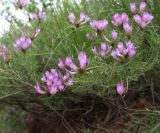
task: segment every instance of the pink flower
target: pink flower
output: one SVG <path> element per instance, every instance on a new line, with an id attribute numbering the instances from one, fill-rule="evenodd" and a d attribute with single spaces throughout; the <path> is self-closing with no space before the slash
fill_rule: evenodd
<path id="1" fill-rule="evenodd" d="M 80 64 L 80 68 L 83 69 L 84 69 L 88 66 L 89 62 L 85 53 L 86 52 L 81 51 L 78 56 L 78 59 Z"/>
<path id="2" fill-rule="evenodd" d="M 130 8 L 131 12 L 136 13 L 137 12 L 137 8 L 136 3 L 130 3 Z"/>
<path id="3" fill-rule="evenodd" d="M 66 62 L 66 66 L 68 66 L 75 72 L 79 71 L 78 70 L 78 68 L 73 62 L 72 57 L 68 56 L 67 58 L 66 56 L 65 64 Z"/>
<path id="4" fill-rule="evenodd" d="M 42 10 L 43 11 L 39 11 L 38 13 L 38 17 L 41 21 L 42 20 L 46 17 L 46 13 Z"/>
<path id="5" fill-rule="evenodd" d="M 43 95 L 47 93 L 43 90 L 42 89 L 39 85 L 38 83 L 34 88 L 35 88 L 36 93 Z"/>
<path id="6" fill-rule="evenodd" d="M 118 45 L 116 49 L 111 52 L 112 57 L 117 60 L 119 61 L 123 61 L 123 60 L 132 58 L 135 54 L 136 53 L 136 49 L 134 45 L 130 40 L 129 42 L 125 42 L 125 44 L 122 42 L 118 43 Z"/>
<path id="7" fill-rule="evenodd" d="M 68 17 L 70 22 L 73 24 L 75 24 L 75 20 L 76 20 L 75 14 L 71 12 L 72 13 L 69 13 Z"/>
<path id="8" fill-rule="evenodd" d="M 58 71 L 55 69 L 50 69 L 52 70 L 48 71 L 43 75 L 42 80 L 45 84 L 46 85 L 48 90 L 50 94 L 55 94 L 59 91 L 63 91 L 64 90 L 66 86 L 70 86 L 73 85 L 73 80 L 70 74 L 66 72 L 67 73 L 63 74 L 59 71 Z"/>
<path id="9" fill-rule="evenodd" d="M 116 40 L 118 38 L 118 34 L 116 30 L 112 30 L 111 32 L 113 40 Z"/>
<path id="10" fill-rule="evenodd" d="M 83 12 L 80 13 L 80 18 L 81 19 L 77 20 L 75 15 L 72 11 L 71 13 L 69 13 L 68 17 L 69 21 L 77 27 L 77 28 L 82 25 L 88 22 L 90 18 Z"/>
<path id="11" fill-rule="evenodd" d="M 33 20 L 37 20 L 38 18 L 37 14 L 35 13 L 30 13 L 29 16 L 30 19 Z"/>
<path id="12" fill-rule="evenodd" d="M 34 34 L 34 38 L 36 38 L 39 34 L 41 30 L 40 27 L 36 27 Z"/>
<path id="13" fill-rule="evenodd" d="M 16 43 L 13 45 L 16 50 L 24 52 L 31 46 L 32 42 L 31 38 L 24 36 L 20 37 L 17 41 L 16 39 Z"/>
<path id="14" fill-rule="evenodd" d="M 129 21 L 129 17 L 128 16 L 125 12 L 121 14 L 117 13 L 115 13 L 112 18 L 112 23 L 117 26 L 122 26 L 124 22 L 125 23 Z"/>
<path id="15" fill-rule="evenodd" d="M 66 57 L 66 59 L 65 60 L 59 59 L 59 61 L 58 66 L 62 69 L 63 69 L 68 72 L 72 72 L 68 69 L 70 68 L 73 72 L 78 73 L 79 72 L 83 72 L 89 64 L 89 59 L 88 61 L 87 57 L 85 53 L 81 51 L 78 56 L 78 58 L 80 66 L 78 68 L 76 64 L 75 66 L 75 64 L 70 56 Z"/>
<path id="16" fill-rule="evenodd" d="M 0 45 L 0 55 L 3 60 L 7 63 L 9 63 L 11 59 L 12 55 L 9 49 L 4 45 Z"/>
<path id="17" fill-rule="evenodd" d="M 100 33 L 106 28 L 108 24 L 108 20 L 94 20 L 94 21 L 90 23 L 92 28 L 98 33 Z"/>
<path id="18" fill-rule="evenodd" d="M 123 28 L 126 33 L 130 35 L 132 33 L 133 27 L 132 25 L 127 22 L 123 24 Z"/>
<path id="19" fill-rule="evenodd" d="M 126 90 L 124 86 L 124 84 L 125 83 L 121 82 L 117 84 L 116 89 L 118 94 L 123 95 L 124 94 Z"/>
<path id="20" fill-rule="evenodd" d="M 143 29 L 149 24 L 150 24 L 154 17 L 152 16 L 153 15 L 147 12 L 144 12 L 142 16 L 137 14 L 133 16 L 134 19 L 137 24 Z"/>
<path id="21" fill-rule="evenodd" d="M 99 48 L 94 47 L 92 48 L 92 52 L 96 55 L 97 55 L 103 58 L 107 58 L 106 57 L 110 52 L 112 48 L 112 47 L 104 43 L 101 43 L 101 47 Z"/>
<path id="22" fill-rule="evenodd" d="M 28 0 L 14 0 L 14 5 L 15 5 L 22 9 L 22 8 L 28 4 Z"/>
<path id="23" fill-rule="evenodd" d="M 147 5 L 146 2 L 141 2 L 139 8 L 141 12 L 145 12 L 144 11 Z"/>

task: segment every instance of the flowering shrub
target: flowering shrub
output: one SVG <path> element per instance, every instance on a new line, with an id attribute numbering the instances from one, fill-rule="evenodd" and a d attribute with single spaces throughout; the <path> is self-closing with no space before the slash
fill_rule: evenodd
<path id="1" fill-rule="evenodd" d="M 56 2 L 49 0 L 41 0 L 41 3 L 36 0 L 15 0 L 13 4 L 18 11 L 24 14 L 26 18 L 25 22 L 19 20 L 17 16 L 11 13 L 9 9 L 5 11 L 6 19 L 10 24 L 10 30 L 1 37 L 0 44 L 0 101 L 8 104 L 17 105 L 27 112 L 28 123 L 31 127 L 39 125 L 44 125 L 39 128 L 51 127 L 53 130 L 59 126 L 59 122 L 55 124 L 55 120 L 62 119 L 62 123 L 70 129 L 76 127 L 80 128 L 96 125 L 98 124 L 98 132 L 110 132 L 109 130 L 101 131 L 102 127 L 110 125 L 114 121 L 118 122 L 118 126 L 113 124 L 114 130 L 116 126 L 119 133 L 119 121 L 124 120 L 126 125 L 133 126 L 131 122 L 135 120 L 130 113 L 130 109 L 135 110 L 137 115 L 137 107 L 146 112 L 146 109 L 150 111 L 155 108 L 158 100 L 158 93 L 156 94 L 154 89 L 159 89 L 159 69 L 160 63 L 159 59 L 160 55 L 160 30 L 159 26 L 160 18 L 158 12 L 160 12 L 160 6 L 153 1 L 149 0 L 141 2 L 140 0 L 131 1 L 127 0 L 115 0 L 111 1 L 105 0 L 82 0 L 78 1 L 68 0 L 60 0 Z M 148 99 L 154 103 L 152 106 L 144 100 Z M 128 118 L 129 114 L 129 123 L 125 122 Z M 134 123 L 142 123 L 137 121 Z M 86 132 L 94 132 L 92 130 Z M 72 128 L 72 122 L 74 123 Z M 78 132 L 77 130 L 72 132 Z"/>
<path id="2" fill-rule="evenodd" d="M 159 55 L 157 52 L 158 46 L 158 38 L 151 23 L 153 22 L 154 16 L 151 9 L 148 8 L 148 4 L 144 2 L 138 3 L 126 3 L 127 10 L 120 3 L 119 5 L 122 9 L 116 12 L 105 5 L 106 11 L 98 16 L 97 13 L 101 6 L 95 5 L 96 11 L 91 11 L 95 9 L 91 6 L 86 9 L 82 7 L 80 10 L 75 10 L 76 8 L 70 5 L 70 9 L 62 9 L 58 8 L 59 14 L 57 16 L 55 12 L 48 14 L 53 9 L 45 8 L 40 10 L 35 8 L 31 9 L 29 1 L 15 1 L 14 5 L 22 10 L 27 11 L 28 23 L 19 27 L 15 27 L 9 34 L 12 38 L 7 41 L 8 35 L 0 40 L 10 46 L 2 46 L 0 53 L 2 59 L 10 65 L 3 64 L 1 67 L 6 71 L 3 74 L 2 82 L 16 86 L 15 88 L 20 85 L 22 88 L 26 86 L 30 88 L 30 92 L 49 96 L 45 94 L 55 95 L 59 92 L 71 92 L 88 93 L 86 92 L 94 93 L 98 95 L 105 95 L 116 86 L 117 84 L 117 91 L 121 96 L 123 94 L 126 83 L 130 83 L 131 81 L 136 80 L 148 70 L 152 68 L 157 61 L 157 57 L 153 57 L 153 53 Z M 6 77 L 13 76 L 10 80 Z M 23 30 L 19 32 L 19 28 Z"/>

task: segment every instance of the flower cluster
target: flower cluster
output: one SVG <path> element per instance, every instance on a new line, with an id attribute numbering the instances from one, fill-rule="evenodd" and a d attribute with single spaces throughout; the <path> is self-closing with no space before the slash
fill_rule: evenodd
<path id="1" fill-rule="evenodd" d="M 70 73 L 65 73 L 64 75 L 59 71 L 58 71 L 55 69 L 51 69 L 51 70 L 46 72 L 43 76 L 42 79 L 43 83 L 47 86 L 46 91 L 45 90 L 41 90 L 43 89 L 37 84 L 35 87 L 36 92 L 40 94 L 46 94 L 48 92 L 50 94 L 55 94 L 59 91 L 63 91 L 66 86 L 71 86 L 73 83 L 73 78 L 72 78 Z"/>
<path id="2" fill-rule="evenodd" d="M 28 0 L 15 0 L 13 1 L 15 6 L 21 9 L 27 5 L 28 4 Z"/>
<path id="3" fill-rule="evenodd" d="M 144 12 L 143 15 L 139 15 L 139 14 L 134 15 L 134 17 L 133 17 L 136 23 L 143 29 L 149 24 L 150 24 L 153 19 L 153 17 L 150 13 L 146 12 Z"/>
<path id="4" fill-rule="evenodd" d="M 132 11 L 135 15 L 134 14 L 133 18 L 138 25 L 143 29 L 149 24 L 150 24 L 153 19 L 153 18 L 152 14 L 151 14 L 147 12 L 145 12 L 145 10 L 147 6 L 146 2 L 141 2 L 139 6 L 139 10 L 137 7 L 136 3 L 131 3 L 130 6 L 131 13 Z"/>
<path id="5" fill-rule="evenodd" d="M 41 31 L 39 27 L 36 27 L 36 28 L 32 35 L 31 36 L 27 35 L 26 36 L 22 36 L 18 39 L 16 41 L 13 46 L 14 46 L 15 49 L 19 51 L 26 52 L 27 49 L 30 48 L 31 45 L 34 39 L 39 35 L 40 31 Z"/>
<path id="6" fill-rule="evenodd" d="M 86 55 L 85 52 L 83 52 L 81 51 L 78 56 L 78 60 L 80 65 L 81 66 L 77 67 L 70 56 L 66 57 L 66 59 L 65 60 L 61 59 L 59 59 L 59 61 L 58 65 L 60 68 L 65 70 L 69 72 L 81 73 L 84 72 L 84 71 L 87 67 L 89 64 L 89 60 L 88 60 Z"/>
<path id="7" fill-rule="evenodd" d="M 82 11 L 80 14 L 80 18 L 81 19 L 77 20 L 75 15 L 72 11 L 71 13 L 69 13 L 68 17 L 69 21 L 77 27 L 77 28 L 84 24 L 88 22 L 90 18 L 84 13 Z"/>
<path id="8" fill-rule="evenodd" d="M 32 42 L 31 38 L 24 36 L 20 37 L 20 38 L 16 40 L 15 44 L 13 45 L 16 50 L 24 52 L 31 46 Z"/>
<path id="9" fill-rule="evenodd" d="M 123 43 L 124 42 L 119 42 L 117 48 L 111 52 L 112 57 L 117 60 L 120 61 L 124 61 L 124 60 L 132 58 L 135 54 L 136 53 L 136 49 L 134 45 L 131 41 L 130 41 Z"/>
<path id="10" fill-rule="evenodd" d="M 11 55 L 12 56 L 10 51 L 6 46 L 1 44 L 0 47 L 0 55 L 3 60 L 7 63 L 9 63 L 11 59 Z"/>
<path id="11" fill-rule="evenodd" d="M 108 20 L 94 20 L 94 21 L 90 23 L 90 24 L 92 28 L 93 29 L 99 34 L 100 33 L 106 28 L 108 24 Z"/>
<path id="12" fill-rule="evenodd" d="M 123 12 L 122 14 L 116 13 L 113 15 L 112 19 L 112 23 L 117 26 L 123 26 L 124 23 L 128 23 L 129 22 L 129 18 L 127 14 L 128 13 Z"/>
<path id="13" fill-rule="evenodd" d="M 45 18 L 46 14 L 43 10 L 41 11 L 39 11 L 38 14 L 33 12 L 34 13 L 30 13 L 29 15 L 29 19 L 32 20 L 43 20 Z"/>
<path id="14" fill-rule="evenodd" d="M 35 87 L 35 91 L 40 94 L 47 94 L 47 93 L 51 94 L 55 94 L 59 91 L 63 91 L 65 88 L 65 87 L 73 85 L 73 80 L 72 76 L 73 72 L 75 73 L 84 72 L 84 71 L 88 65 L 89 62 L 85 53 L 84 52 L 80 52 L 78 56 L 79 64 L 80 62 L 80 67 L 77 67 L 73 62 L 71 57 L 66 57 L 66 59 L 65 60 L 59 59 L 59 61 L 58 66 L 65 71 L 65 74 L 55 69 L 51 69 L 51 70 L 46 72 L 43 76 L 42 79 L 43 83 L 47 86 L 44 91 L 38 83 Z"/>
<path id="15" fill-rule="evenodd" d="M 112 48 L 112 47 L 108 45 L 105 43 L 101 43 L 101 47 L 100 48 L 94 47 L 92 48 L 92 52 L 96 55 L 101 56 L 99 57 L 105 58 L 110 52 Z"/>
<path id="16" fill-rule="evenodd" d="M 122 14 L 116 13 L 113 15 L 112 19 L 112 23 L 117 26 L 122 26 L 125 32 L 130 35 L 132 33 L 133 27 L 129 22 L 129 18 L 127 14 L 128 13 L 123 12 Z"/>

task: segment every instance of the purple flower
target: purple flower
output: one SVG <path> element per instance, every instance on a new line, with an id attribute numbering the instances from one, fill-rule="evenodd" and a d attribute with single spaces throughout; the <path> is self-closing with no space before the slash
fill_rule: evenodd
<path id="1" fill-rule="evenodd" d="M 80 18 L 79 23 L 82 24 L 83 24 L 89 21 L 90 18 L 83 12 L 80 13 Z"/>
<path id="2" fill-rule="evenodd" d="M 136 13 L 137 12 L 137 8 L 136 3 L 130 3 L 130 8 L 131 12 Z"/>
<path id="3" fill-rule="evenodd" d="M 12 56 L 10 50 L 4 45 L 0 45 L 0 55 L 3 60 L 7 63 L 9 63 L 11 59 Z"/>
<path id="4" fill-rule="evenodd" d="M 29 16 L 30 19 L 33 20 L 37 20 L 38 18 L 37 14 L 35 13 L 30 13 Z"/>
<path id="5" fill-rule="evenodd" d="M 122 26 L 124 22 L 125 23 L 129 21 L 129 17 L 128 16 L 125 12 L 121 14 L 117 13 L 113 15 L 112 19 L 112 23 L 117 26 Z"/>
<path id="6" fill-rule="evenodd" d="M 59 59 L 58 65 L 61 69 L 65 69 L 66 65 L 66 64 L 65 60 L 61 59 Z"/>
<path id="7" fill-rule="evenodd" d="M 123 95 L 124 94 L 126 90 L 124 86 L 124 84 L 125 83 L 121 82 L 117 84 L 116 89 L 118 94 Z"/>
<path id="8" fill-rule="evenodd" d="M 128 17 L 127 13 L 123 12 L 121 15 L 122 23 L 125 23 L 129 21 L 129 17 Z"/>
<path id="9" fill-rule="evenodd" d="M 152 16 L 153 15 L 147 12 L 144 12 L 142 16 L 141 16 L 137 14 L 133 16 L 134 19 L 137 24 L 143 29 L 149 24 L 150 24 L 154 17 Z"/>
<path id="10" fill-rule="evenodd" d="M 36 38 L 39 34 L 41 30 L 40 27 L 36 27 L 34 34 L 34 38 Z"/>
<path id="11" fill-rule="evenodd" d="M 66 66 L 68 66 L 75 72 L 79 71 L 78 70 L 78 68 L 73 62 L 72 57 L 68 56 L 67 58 L 66 56 L 65 64 L 66 62 Z"/>
<path id="12" fill-rule="evenodd" d="M 80 13 L 80 18 L 81 19 L 77 20 L 75 15 L 72 11 L 71 13 L 69 13 L 68 17 L 69 21 L 77 27 L 79 27 L 79 26 L 84 24 L 88 22 L 90 18 L 83 12 Z"/>
<path id="13" fill-rule="evenodd" d="M 137 14 L 133 16 L 134 19 L 137 24 L 141 25 L 142 21 L 142 19 L 140 15 L 138 14 Z"/>
<path id="14" fill-rule="evenodd" d="M 42 10 L 43 11 L 39 11 L 38 13 L 38 17 L 41 21 L 42 18 L 42 20 L 46 17 L 46 13 Z"/>
<path id="15" fill-rule="evenodd" d="M 144 12 L 145 9 L 147 5 L 146 2 L 141 2 L 139 8 L 140 11 L 143 12 Z"/>
<path id="16" fill-rule="evenodd" d="M 50 69 L 52 70 L 48 71 L 43 75 L 42 80 L 46 85 L 48 90 L 50 94 L 55 94 L 59 91 L 63 91 L 65 88 L 65 86 L 69 86 L 73 85 L 73 80 L 70 74 L 68 73 L 64 74 L 64 75 L 59 71 L 58 71 L 55 69 Z"/>
<path id="17" fill-rule="evenodd" d="M 121 15 L 118 13 L 114 14 L 114 16 L 112 18 L 112 23 L 117 26 L 120 26 L 122 23 Z"/>
<path id="18" fill-rule="evenodd" d="M 71 12 L 72 13 L 69 13 L 68 17 L 70 22 L 73 24 L 75 24 L 76 19 L 75 14 Z"/>
<path id="19" fill-rule="evenodd" d="M 77 72 L 83 72 L 89 64 L 89 59 L 88 61 L 87 57 L 85 53 L 81 51 L 78 56 L 78 60 L 79 60 L 80 67 L 77 67 L 70 56 L 66 57 L 66 59 L 65 60 L 59 59 L 59 61 L 58 66 L 62 69 L 66 70 L 68 72 L 72 72 L 68 69 L 70 68 L 73 72 L 79 73 Z"/>
<path id="20" fill-rule="evenodd" d="M 80 68 L 83 69 L 84 69 L 88 66 L 89 62 L 85 53 L 86 52 L 81 51 L 78 56 L 78 59 L 80 64 Z"/>
<path id="21" fill-rule="evenodd" d="M 136 53 L 136 49 L 134 45 L 131 41 L 126 42 L 125 44 L 122 42 L 118 43 L 118 45 L 116 49 L 111 52 L 112 57 L 117 60 L 120 61 L 124 61 L 124 59 L 128 59 L 132 58 L 135 54 Z"/>
<path id="22" fill-rule="evenodd" d="M 13 45 L 16 50 L 24 52 L 31 46 L 32 42 L 31 38 L 23 36 L 21 37 L 17 40 L 16 41 L 14 45 Z"/>
<path id="23" fill-rule="evenodd" d="M 92 52 L 96 55 L 97 55 L 103 58 L 107 58 L 106 57 L 110 52 L 112 48 L 112 47 L 104 43 L 101 43 L 101 47 L 99 48 L 94 47 L 92 48 Z"/>
<path id="24" fill-rule="evenodd" d="M 28 4 L 28 0 L 14 0 L 14 5 L 19 6 L 17 7 L 22 8 Z"/>
<path id="25" fill-rule="evenodd" d="M 108 20 L 94 20 L 94 21 L 90 23 L 92 28 L 98 33 L 100 33 L 106 28 L 108 24 Z"/>
<path id="26" fill-rule="evenodd" d="M 38 83 L 34 88 L 35 88 L 36 93 L 43 95 L 46 94 L 46 91 L 42 90 L 42 89 Z"/>
<path id="27" fill-rule="evenodd" d="M 133 27 L 132 25 L 127 22 L 123 24 L 123 28 L 126 33 L 130 35 L 132 33 Z"/>
<path id="28" fill-rule="evenodd" d="M 112 30 L 111 32 L 113 40 L 116 40 L 118 38 L 118 34 L 116 30 Z"/>

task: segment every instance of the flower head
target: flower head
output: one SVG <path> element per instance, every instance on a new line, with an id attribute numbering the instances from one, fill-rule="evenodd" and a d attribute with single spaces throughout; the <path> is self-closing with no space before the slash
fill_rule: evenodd
<path id="1" fill-rule="evenodd" d="M 129 42 L 125 42 L 125 44 L 122 42 L 118 43 L 118 45 L 116 49 L 111 52 L 112 57 L 117 60 L 119 61 L 123 61 L 123 60 L 132 58 L 135 54 L 136 53 L 136 49 L 134 45 L 130 40 Z"/>
<path id="2" fill-rule="evenodd" d="M 145 9 L 147 5 L 146 2 L 141 2 L 139 8 L 140 11 L 143 12 L 144 12 Z"/>
<path id="3" fill-rule="evenodd" d="M 6 46 L 1 44 L 0 47 L 0 55 L 3 60 L 7 63 L 9 63 L 11 59 L 12 56 L 10 51 Z"/>
<path id="4" fill-rule="evenodd" d="M 41 21 L 42 20 L 46 17 L 46 13 L 42 10 L 43 11 L 39 11 L 38 13 L 38 17 Z"/>
<path id="5" fill-rule="evenodd" d="M 143 29 L 149 24 L 151 23 L 154 17 L 152 16 L 153 15 L 147 12 L 144 12 L 142 16 L 138 14 L 134 15 L 133 17 L 136 23 Z"/>
<path id="6" fill-rule="evenodd" d="M 40 27 L 36 27 L 34 34 L 34 38 L 36 38 L 39 34 L 41 30 Z"/>
<path id="7" fill-rule="evenodd" d="M 132 25 L 127 22 L 123 24 L 123 28 L 126 33 L 130 35 L 132 33 L 133 27 Z"/>
<path id="8" fill-rule="evenodd" d="M 112 39 L 115 40 L 118 38 L 118 34 L 116 30 L 112 30 L 111 32 L 112 36 Z"/>
<path id="9" fill-rule="evenodd" d="M 75 15 L 72 11 L 71 13 L 69 13 L 68 17 L 69 21 L 77 27 L 79 27 L 79 26 L 84 24 L 88 22 L 90 18 L 83 12 L 80 13 L 80 18 L 81 19 L 77 20 Z"/>
<path id="10" fill-rule="evenodd" d="M 32 20 L 37 20 L 38 18 L 37 14 L 35 13 L 30 13 L 29 15 L 29 19 Z"/>
<path id="11" fill-rule="evenodd" d="M 93 20 L 95 21 L 91 22 L 91 26 L 97 33 L 101 33 L 107 26 L 108 24 L 108 20 Z"/>
<path id="12" fill-rule="evenodd" d="M 130 3 L 130 8 L 131 12 L 136 13 L 137 9 L 136 3 Z"/>
<path id="13" fill-rule="evenodd" d="M 43 75 L 42 80 L 46 85 L 48 90 L 50 94 L 55 94 L 59 91 L 63 91 L 66 85 L 67 86 L 71 86 L 73 84 L 73 80 L 70 74 L 68 73 L 63 74 L 59 71 L 58 71 L 55 69 L 50 69 L 52 70 L 48 71 Z"/>
<path id="14" fill-rule="evenodd" d="M 123 95 L 124 94 L 126 90 L 124 86 L 124 84 L 125 83 L 121 82 L 117 84 L 116 89 L 118 94 Z"/>
<path id="15" fill-rule="evenodd" d="M 128 16 L 125 12 L 121 14 L 117 13 L 115 13 L 112 18 L 112 23 L 117 26 L 122 26 L 124 22 L 125 23 L 129 21 L 129 17 Z"/>
<path id="16" fill-rule="evenodd" d="M 17 40 L 16 41 L 14 45 L 13 45 L 16 50 L 25 52 L 30 46 L 31 46 L 32 42 L 31 38 L 24 36 L 21 37 Z"/>
<path id="17" fill-rule="evenodd" d="M 28 0 L 14 0 L 14 5 L 15 5 L 21 9 L 28 4 Z"/>
<path id="18" fill-rule="evenodd" d="M 79 73 L 80 71 L 80 73 L 84 71 L 89 64 L 89 60 L 88 60 L 86 55 L 85 52 L 81 51 L 78 56 L 78 60 L 80 65 L 79 67 L 76 65 L 75 64 L 70 56 L 66 57 L 66 59 L 65 60 L 59 59 L 59 61 L 58 66 L 63 69 L 67 71 L 67 72 L 71 72 L 71 70 L 76 73 Z"/>
<path id="19" fill-rule="evenodd" d="M 46 94 L 46 91 L 42 90 L 42 89 L 38 83 L 34 88 L 35 88 L 36 93 L 43 95 Z"/>
<path id="20" fill-rule="evenodd" d="M 112 47 L 108 45 L 105 43 L 101 43 L 101 47 L 99 48 L 94 47 L 92 48 L 92 52 L 96 55 L 101 56 L 99 57 L 105 58 L 110 52 L 112 48 Z"/>

